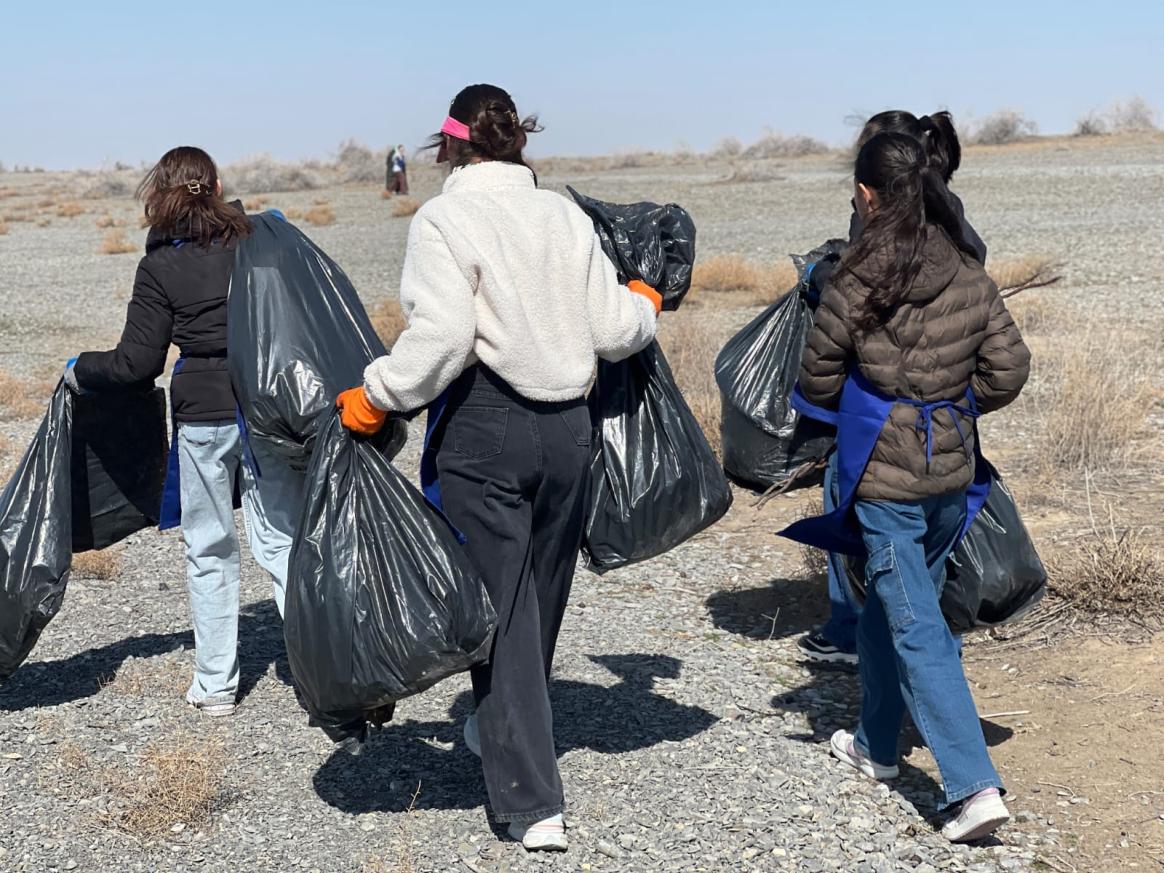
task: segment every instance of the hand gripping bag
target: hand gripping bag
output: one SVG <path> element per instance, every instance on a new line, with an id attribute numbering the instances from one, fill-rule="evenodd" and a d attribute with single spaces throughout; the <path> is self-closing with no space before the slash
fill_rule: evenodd
<path id="1" fill-rule="evenodd" d="M 808 485 L 820 481 L 821 465 L 835 441 L 835 428 L 802 416 L 791 405 L 792 390 L 797 380 L 807 336 L 813 324 L 815 303 L 811 298 L 808 276 L 810 269 L 823 260 L 838 255 L 843 243 L 833 240 L 802 256 L 792 256 L 799 276 L 798 285 L 771 305 L 730 340 L 716 358 L 716 379 L 722 398 L 721 432 L 724 469 L 732 478 L 749 487 L 764 489 L 774 486 Z"/>
<path id="2" fill-rule="evenodd" d="M 158 521 L 167 454 L 164 391 L 148 389 L 75 397 L 62 381 L 56 388 L 45 417 L 22 460 L 0 495 L 0 679 L 11 675 L 28 656 L 42 632 L 61 608 L 74 552 L 107 547 Z"/>
<path id="3" fill-rule="evenodd" d="M 483 584 L 450 526 L 391 464 L 382 439 L 365 440 L 348 434 L 334 412 L 321 429 L 308 473 L 306 501 L 290 559 L 285 611 L 285 637 L 289 661 L 304 703 L 320 724 L 338 726 L 373 714 L 487 658 L 497 618 Z"/>
<path id="4" fill-rule="evenodd" d="M 647 349 L 619 363 L 600 361 L 590 403 L 601 428 L 591 466 L 592 490 L 582 551 L 590 569 L 598 573 L 661 555 L 718 521 L 727 511 L 733 499 L 720 464 L 678 388 L 662 350 L 653 342 Z M 663 293 L 665 309 L 676 309 L 690 287 L 696 228 L 685 210 L 675 205 L 659 206 L 650 202 L 616 206 L 569 191 L 594 222 L 605 254 L 614 262 L 621 281 L 639 278 Z"/>
<path id="5" fill-rule="evenodd" d="M 249 439 L 261 441 L 299 470 L 306 470 L 317 433 L 341 391 L 363 383 L 363 372 L 368 363 L 386 353 L 350 280 L 339 267 L 301 231 L 272 213 L 251 216 L 252 233 L 238 244 L 228 302 L 228 356 L 231 378 Z M 404 423 L 396 420 L 390 424 L 393 442 L 402 445 L 407 433 Z"/>

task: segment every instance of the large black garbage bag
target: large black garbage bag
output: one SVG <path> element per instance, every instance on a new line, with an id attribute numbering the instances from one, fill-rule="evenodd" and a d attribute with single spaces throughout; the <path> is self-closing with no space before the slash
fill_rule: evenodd
<path id="1" fill-rule="evenodd" d="M 159 389 L 74 397 L 62 381 L 55 390 L 45 417 L 23 459 L 0 495 L 0 679 L 19 668 L 63 602 L 73 553 L 108 546 L 157 521 L 165 475 L 166 437 L 164 393 Z"/>
<path id="2" fill-rule="evenodd" d="M 994 477 L 987 502 L 947 562 L 947 579 L 941 598 L 942 612 L 952 632 L 959 634 L 1012 622 L 1029 613 L 1045 594 L 1047 574 L 1021 517 L 1012 494 L 1000 478 Z M 865 597 L 864 565 L 860 560 L 846 557 L 846 570 L 854 593 L 862 603 Z"/>
<path id="3" fill-rule="evenodd" d="M 690 287 L 695 254 L 695 225 L 687 211 L 675 204 L 660 205 L 649 202 L 622 205 L 603 202 L 584 196 L 568 185 L 567 190 L 593 221 L 605 254 L 615 264 L 620 280 L 640 279 L 663 296 L 663 308 L 669 311 L 677 309 Z"/>
<path id="4" fill-rule="evenodd" d="M 298 470 L 306 469 L 317 432 L 341 391 L 362 383 L 366 365 L 386 353 L 353 286 L 341 268 L 296 227 L 269 213 L 252 217 L 252 232 L 237 248 L 228 304 L 228 358 L 233 386 L 251 439 L 261 440 Z M 393 439 L 402 445 L 406 435 L 405 425 L 398 421 L 392 423 Z"/>
<path id="5" fill-rule="evenodd" d="M 721 429 L 724 469 L 738 482 L 754 488 L 811 484 L 820 480 L 819 475 L 803 475 L 806 470 L 819 474 L 814 465 L 826 457 L 835 440 L 835 428 L 801 416 L 791 406 L 792 390 L 797 380 L 806 339 L 814 320 L 814 307 L 807 279 L 808 268 L 839 253 L 843 244 L 833 240 L 805 255 L 792 257 L 799 275 L 798 285 L 769 307 L 729 340 L 716 359 L 716 380 L 722 397 L 722 420 Z"/>
<path id="6" fill-rule="evenodd" d="M 663 554 L 721 519 L 732 503 L 732 494 L 716 456 L 678 388 L 662 350 L 654 343 L 645 350 L 620 363 L 600 362 L 591 405 L 596 409 L 602 433 L 592 465 L 592 494 L 583 547 L 589 568 L 599 573 Z"/>
<path id="7" fill-rule="evenodd" d="M 298 532 L 291 552 L 285 611 L 285 637 L 290 665 L 307 708 L 320 724 L 336 726 L 377 712 L 487 658 L 496 619 L 487 591 L 449 525 L 390 463 L 382 445 L 351 436 L 333 413 L 321 429 L 307 477 L 308 490 Z"/>

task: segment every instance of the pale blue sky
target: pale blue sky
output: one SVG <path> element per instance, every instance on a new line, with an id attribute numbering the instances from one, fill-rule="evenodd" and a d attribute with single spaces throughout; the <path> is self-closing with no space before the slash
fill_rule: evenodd
<path id="1" fill-rule="evenodd" d="M 752 140 L 766 128 L 813 135 L 838 144 L 853 136 L 844 117 L 895 106 L 921 111 L 948 106 L 962 122 L 1007 105 L 1022 110 L 1046 132 L 1068 132 L 1080 114 L 1137 93 L 1164 111 L 1164 0 L 907 2 L 717 0 L 713 2 L 642 0 L 443 2 L 305 2 L 117 2 L 0 0 L 0 162 L 57 168 L 152 160 L 175 143 L 202 144 L 223 163 L 264 151 L 283 158 L 328 157 L 347 136 L 375 146 L 398 140 L 414 146 L 439 125 L 452 95 L 465 83 L 490 80 L 512 91 L 522 112 L 540 112 L 547 131 L 534 139 L 533 154 L 586 154 L 637 148 L 707 147 L 727 135 Z"/>

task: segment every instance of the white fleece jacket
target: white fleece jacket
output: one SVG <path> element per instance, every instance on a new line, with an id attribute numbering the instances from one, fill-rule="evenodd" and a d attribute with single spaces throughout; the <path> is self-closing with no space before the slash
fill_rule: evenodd
<path id="1" fill-rule="evenodd" d="M 506 162 L 487 162 L 456 169 L 445 182 L 442 194 L 426 203 L 412 219 L 401 281 L 400 301 L 408 325 L 389 354 L 371 363 L 365 371 L 365 390 L 372 404 L 382 409 L 403 413 L 429 404 L 467 367 L 479 361 L 496 372 L 522 396 L 539 401 L 568 401 L 586 394 L 598 357 L 617 361 L 645 348 L 655 338 L 656 314 L 651 302 L 618 283 L 614 266 L 604 254 L 590 219 L 574 203 L 553 192 L 537 189 L 530 169 Z"/>

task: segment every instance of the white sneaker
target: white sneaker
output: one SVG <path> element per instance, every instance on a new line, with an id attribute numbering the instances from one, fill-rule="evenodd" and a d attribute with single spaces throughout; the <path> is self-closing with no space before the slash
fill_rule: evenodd
<path id="1" fill-rule="evenodd" d="M 977 793 L 963 800 L 959 813 L 942 828 L 942 835 L 954 843 L 974 842 L 988 836 L 1009 820 L 1010 815 L 997 789 L 992 788 Z"/>
<path id="2" fill-rule="evenodd" d="M 854 735 L 850 732 L 843 730 L 838 730 L 831 737 L 830 745 L 833 756 L 867 776 L 879 780 L 887 780 L 896 778 L 899 774 L 899 769 L 897 765 L 880 765 L 856 748 Z"/>
<path id="3" fill-rule="evenodd" d="M 463 734 L 465 745 L 473 754 L 479 758 L 481 757 L 481 746 L 476 712 L 466 718 L 464 726 Z"/>
<path id="4" fill-rule="evenodd" d="M 226 697 L 199 699 L 195 698 L 191 692 L 187 692 L 186 701 L 197 710 L 210 717 L 223 717 L 233 715 L 238 707 L 235 700 Z"/>
<path id="5" fill-rule="evenodd" d="M 510 836 L 515 840 L 519 840 L 527 851 L 555 851 L 566 852 L 568 847 L 563 815 L 559 814 L 530 825 L 515 823 L 510 824 L 508 831 Z"/>

